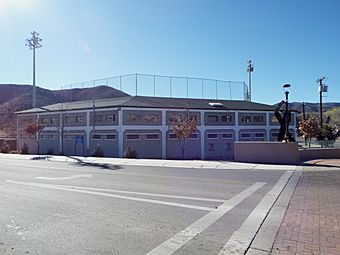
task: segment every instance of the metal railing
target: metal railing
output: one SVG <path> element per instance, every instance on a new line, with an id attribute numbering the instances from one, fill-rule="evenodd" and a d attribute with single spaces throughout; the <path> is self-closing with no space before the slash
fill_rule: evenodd
<path id="1" fill-rule="evenodd" d="M 89 88 L 104 85 L 117 89 L 130 95 L 163 97 L 194 98 L 236 100 L 248 100 L 249 93 L 247 84 L 245 82 L 233 81 L 228 81 L 212 79 L 187 77 L 144 74 L 137 73 L 133 74 L 123 75 L 70 84 L 62 86 L 62 89 Z"/>
<path id="2" fill-rule="evenodd" d="M 314 138 L 311 139 L 310 144 L 309 141 L 305 141 L 303 137 L 298 137 L 297 140 L 298 143 L 300 148 L 340 148 L 340 140 L 318 140 Z"/>

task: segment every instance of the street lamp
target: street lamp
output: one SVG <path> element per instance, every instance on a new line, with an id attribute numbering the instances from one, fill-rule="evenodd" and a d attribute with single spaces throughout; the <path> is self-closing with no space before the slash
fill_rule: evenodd
<path id="1" fill-rule="evenodd" d="M 284 140 L 285 142 L 289 142 L 289 116 L 290 118 L 289 114 L 288 105 L 288 100 L 289 90 L 291 86 L 290 84 L 285 84 L 284 83 L 283 88 L 285 92 L 286 105 L 285 116 L 285 121 L 286 125 L 285 132 Z"/>
<path id="2" fill-rule="evenodd" d="M 36 106 L 36 97 L 35 78 L 35 49 L 38 48 L 42 47 L 41 43 L 42 39 L 38 37 L 39 35 L 40 34 L 34 31 L 31 33 L 32 37 L 28 39 L 26 39 L 25 45 L 29 47 L 30 50 L 33 50 L 33 96 L 32 107 L 35 108 Z"/>

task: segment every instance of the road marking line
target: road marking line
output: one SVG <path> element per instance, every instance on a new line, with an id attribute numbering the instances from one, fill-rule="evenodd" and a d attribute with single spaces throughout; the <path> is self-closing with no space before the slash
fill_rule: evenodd
<path id="1" fill-rule="evenodd" d="M 36 179 L 45 180 L 66 180 L 70 179 L 85 178 L 91 178 L 92 176 L 92 174 L 83 174 L 79 175 L 75 175 L 64 177 L 36 177 Z"/>
<path id="2" fill-rule="evenodd" d="M 111 192 L 116 193 L 131 194 L 136 195 L 151 196 L 156 197 L 173 198 L 177 199 L 194 200 L 201 201 L 216 202 L 223 203 L 227 200 L 217 199 L 208 198 L 196 197 L 184 196 L 170 195 L 153 193 L 135 192 L 131 191 L 127 191 L 111 189 L 92 188 L 90 187 L 71 186 L 67 185 L 58 185 L 66 188 L 75 189 L 87 190 L 96 191 Z"/>
<path id="3" fill-rule="evenodd" d="M 238 230 L 236 230 L 224 246 L 219 253 L 219 255 L 236 254 L 244 254 L 250 245 L 259 228 L 277 199 L 280 194 L 284 188 L 289 179 L 292 175 L 293 171 L 288 171 L 283 174 L 275 185 L 263 198 L 260 202 L 250 214 Z"/>
<path id="4" fill-rule="evenodd" d="M 212 211 L 201 218 L 177 234 L 161 244 L 157 247 L 148 253 L 146 255 L 169 255 L 174 253 L 188 242 L 207 228 L 240 203 L 244 200 L 249 197 L 266 184 L 267 183 L 261 182 L 256 182 L 254 184 L 228 200 L 217 208 L 216 210 Z"/>
<path id="5" fill-rule="evenodd" d="M 84 190 L 78 189 L 73 189 L 64 187 L 61 185 L 56 185 L 39 183 L 25 182 L 14 181 L 10 180 L 6 180 L 7 184 L 8 183 L 23 185 L 27 186 L 43 188 L 60 190 L 81 193 L 110 197 L 121 199 L 132 200 L 134 201 L 145 202 L 156 204 L 165 205 L 169 206 L 180 207 L 192 209 L 207 211 L 213 211 L 217 209 L 215 208 L 201 206 L 198 206 L 186 204 L 170 202 L 168 202 L 157 200 L 140 198 L 134 197 L 124 196 L 107 193 L 91 191 Z"/>
<path id="6" fill-rule="evenodd" d="M 230 184 L 228 183 L 235 184 L 250 184 L 252 183 L 248 181 L 226 180 L 222 178 L 223 179 L 205 178 L 203 179 L 200 177 L 176 176 L 166 175 L 165 176 L 153 174 L 149 174 L 131 173 L 115 171 L 111 171 L 110 173 L 116 175 L 124 175 L 122 176 L 128 175 L 145 177 L 162 178 L 167 178 L 178 179 L 195 180 L 202 181 L 202 180 L 206 181 Z M 88 172 L 92 172 L 91 170 L 81 169 L 84 167 L 75 165 L 75 168 L 70 170 L 70 168 L 54 167 L 48 167 L 49 170 L 58 170 L 70 172 L 71 171 Z M 38 166 L 28 166 L 27 164 L 26 168 L 30 168 L 35 169 L 37 168 L 42 169 L 46 169 L 45 165 L 44 167 Z M 6 166 L 17 166 L 19 165 L 11 164 L 6 164 Z M 205 170 L 205 168 L 201 168 L 198 170 Z M 230 169 L 235 172 L 235 169 Z M 97 172 L 101 174 L 104 172 Z M 220 169 L 213 169 L 216 170 L 222 170 Z M 105 172 L 108 173 L 107 171 Z"/>

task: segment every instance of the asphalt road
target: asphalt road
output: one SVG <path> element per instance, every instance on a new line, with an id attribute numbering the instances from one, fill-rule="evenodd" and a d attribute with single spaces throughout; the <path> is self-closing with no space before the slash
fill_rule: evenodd
<path id="1" fill-rule="evenodd" d="M 0 254 L 151 254 L 242 254 L 255 234 L 263 219 L 291 175 L 292 171 L 274 170 L 227 170 L 205 169 L 171 168 L 101 164 L 89 164 L 0 158 Z"/>

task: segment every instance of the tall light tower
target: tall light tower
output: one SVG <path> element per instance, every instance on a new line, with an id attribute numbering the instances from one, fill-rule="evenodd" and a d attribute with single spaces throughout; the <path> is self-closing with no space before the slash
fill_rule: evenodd
<path id="1" fill-rule="evenodd" d="M 251 101 L 252 101 L 251 94 L 252 96 L 251 91 L 251 74 L 254 70 L 254 67 L 252 63 L 251 64 L 251 60 L 250 60 L 246 62 L 248 63 L 248 67 L 247 65 L 247 71 L 249 75 L 249 89 L 248 100 Z"/>
<path id="2" fill-rule="evenodd" d="M 33 50 L 33 94 L 32 107 L 35 108 L 36 106 L 36 96 L 35 77 L 35 49 L 38 48 L 42 47 L 41 43 L 42 39 L 38 37 L 39 35 L 40 34 L 34 31 L 31 33 L 32 37 L 28 39 L 26 39 L 25 45 L 29 47 L 30 50 Z"/>

